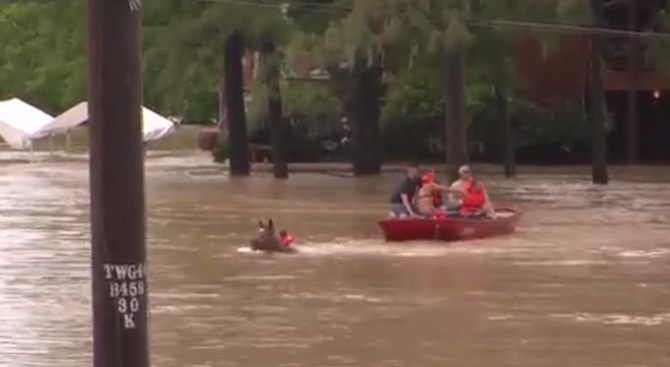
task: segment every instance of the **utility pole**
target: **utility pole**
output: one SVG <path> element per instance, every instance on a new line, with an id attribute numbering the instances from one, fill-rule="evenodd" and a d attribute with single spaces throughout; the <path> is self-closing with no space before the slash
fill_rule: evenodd
<path id="1" fill-rule="evenodd" d="M 141 24 L 140 13 L 141 0 L 87 0 L 88 36 L 88 95 L 90 151 L 90 214 L 92 245 L 93 367 L 149 367 L 147 324 L 147 279 L 146 275 L 144 172 L 142 128 Z"/>

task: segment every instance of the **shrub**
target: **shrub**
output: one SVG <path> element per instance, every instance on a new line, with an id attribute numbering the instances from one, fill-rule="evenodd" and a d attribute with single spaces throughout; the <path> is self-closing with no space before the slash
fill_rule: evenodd
<path id="1" fill-rule="evenodd" d="M 224 140 L 225 141 L 220 141 L 216 147 L 212 152 L 213 158 L 214 158 L 214 162 L 219 163 L 223 163 L 228 159 L 229 159 L 230 154 L 229 147 L 228 143 Z"/>

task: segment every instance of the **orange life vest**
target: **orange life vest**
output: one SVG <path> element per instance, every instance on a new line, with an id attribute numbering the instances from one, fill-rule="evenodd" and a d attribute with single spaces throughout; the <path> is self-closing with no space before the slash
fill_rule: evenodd
<path id="1" fill-rule="evenodd" d="M 447 218 L 447 215 L 443 211 L 436 209 L 432 211 L 431 210 L 430 217 L 432 219 L 442 219 Z"/>
<path id="2" fill-rule="evenodd" d="M 436 192 L 434 193 L 433 194 L 433 203 L 436 208 L 440 208 L 443 204 L 443 200 L 442 193 L 440 192 Z"/>
<path id="3" fill-rule="evenodd" d="M 462 201 L 461 209 L 461 213 L 469 213 L 480 210 L 482 209 L 486 202 L 486 194 L 484 190 L 475 186 L 473 181 L 468 181 L 464 183 L 465 196 Z"/>
<path id="4" fill-rule="evenodd" d="M 294 241 L 294 237 L 287 233 L 284 233 L 280 234 L 280 242 L 282 245 L 283 246 L 288 247 L 292 245 Z"/>
<path id="5" fill-rule="evenodd" d="M 426 172 L 422 177 L 422 184 L 436 184 L 435 175 L 431 172 Z M 432 194 L 433 198 L 433 205 L 437 208 L 441 207 L 443 204 L 442 194 L 438 191 L 437 190 Z"/>

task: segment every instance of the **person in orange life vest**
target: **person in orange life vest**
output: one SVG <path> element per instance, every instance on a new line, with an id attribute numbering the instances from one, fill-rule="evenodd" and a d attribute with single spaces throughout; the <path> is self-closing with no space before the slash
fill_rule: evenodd
<path id="1" fill-rule="evenodd" d="M 443 197 L 441 191 L 435 190 L 433 193 L 433 205 L 438 209 L 442 209 L 444 205 Z M 434 170 L 431 169 L 425 173 L 424 177 L 426 177 L 429 181 L 439 185 L 439 183 L 436 179 Z"/>
<path id="2" fill-rule="evenodd" d="M 474 179 L 470 167 L 466 166 L 459 167 L 459 174 L 460 178 L 453 183 L 451 188 L 461 190 L 465 195 L 460 201 L 460 213 L 464 215 L 478 214 L 482 213 L 488 216 L 494 216 L 495 213 L 486 189 L 482 183 Z M 456 197 L 450 197 L 450 201 L 457 201 Z"/>
<path id="3" fill-rule="evenodd" d="M 279 233 L 279 237 L 281 245 L 285 247 L 290 247 L 293 243 L 295 241 L 294 237 L 289 234 L 286 230 L 281 230 Z"/>
<path id="4" fill-rule="evenodd" d="M 461 190 L 456 190 L 436 183 L 434 174 L 431 171 L 422 176 L 422 185 L 419 190 L 417 197 L 417 207 L 421 215 L 432 217 L 438 216 L 443 217 L 445 216 L 440 207 L 435 206 L 435 195 L 442 192 L 446 192 L 455 195 L 462 196 L 463 194 Z"/>
<path id="5" fill-rule="evenodd" d="M 480 212 L 483 210 L 486 203 L 486 194 L 484 190 L 482 185 L 477 182 L 473 181 L 466 181 L 463 186 L 465 192 L 465 196 L 461 202 L 460 214 L 475 214 Z"/>

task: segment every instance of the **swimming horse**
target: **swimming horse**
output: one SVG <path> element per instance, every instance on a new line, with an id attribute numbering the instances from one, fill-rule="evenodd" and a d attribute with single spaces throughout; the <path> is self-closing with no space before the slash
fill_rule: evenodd
<path id="1" fill-rule="evenodd" d="M 267 253 L 278 253 L 293 254 L 298 252 L 296 248 L 292 246 L 294 240 L 292 236 L 289 235 L 287 231 L 283 230 L 277 235 L 275 231 L 273 220 L 269 219 L 266 225 L 261 221 L 258 222 L 259 225 L 258 234 L 249 241 L 249 246 L 251 250 Z"/>

